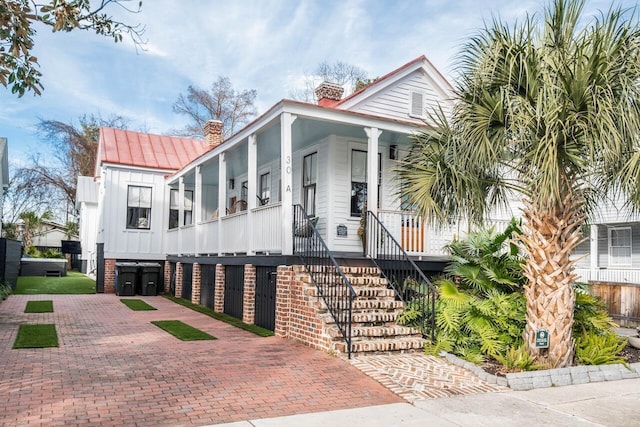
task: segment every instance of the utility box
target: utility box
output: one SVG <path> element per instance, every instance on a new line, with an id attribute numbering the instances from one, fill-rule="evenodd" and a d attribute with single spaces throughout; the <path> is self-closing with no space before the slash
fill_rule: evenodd
<path id="1" fill-rule="evenodd" d="M 153 296 L 157 295 L 159 278 L 162 265 L 158 263 L 144 262 L 146 263 L 137 263 L 140 271 L 140 294 L 144 296 Z"/>
<path id="2" fill-rule="evenodd" d="M 135 291 L 137 286 L 138 266 L 136 262 L 116 262 L 116 295 L 121 296 L 131 296 L 135 295 Z"/>

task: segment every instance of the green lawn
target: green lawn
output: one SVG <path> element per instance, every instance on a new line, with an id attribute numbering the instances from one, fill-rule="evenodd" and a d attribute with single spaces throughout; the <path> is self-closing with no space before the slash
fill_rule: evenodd
<path id="1" fill-rule="evenodd" d="M 151 323 L 157 326 L 179 339 L 184 341 L 203 340 L 214 340 L 218 338 L 184 323 L 178 320 L 166 320 L 164 321 L 152 321 Z"/>
<path id="2" fill-rule="evenodd" d="M 24 294 L 28 295 L 37 294 L 95 294 L 95 282 L 83 274 L 76 272 L 68 272 L 66 277 L 52 277 L 30 276 L 19 276 L 16 288 L 12 294 Z"/>
<path id="3" fill-rule="evenodd" d="M 28 301 L 25 308 L 24 313 L 44 313 L 53 312 L 53 301 L 49 300 L 43 300 L 41 301 Z"/>
<path id="4" fill-rule="evenodd" d="M 54 324 L 28 324 L 26 325 L 20 325 L 16 339 L 13 346 L 14 349 L 27 348 L 59 347 L 56 329 Z"/>
<path id="5" fill-rule="evenodd" d="M 132 310 L 137 311 L 153 310 L 157 310 L 157 309 L 148 304 L 144 301 L 139 299 L 121 299 L 119 300 Z"/>

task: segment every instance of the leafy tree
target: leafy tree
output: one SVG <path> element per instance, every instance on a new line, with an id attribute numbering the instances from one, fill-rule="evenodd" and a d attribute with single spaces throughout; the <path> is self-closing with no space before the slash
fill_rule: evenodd
<path id="1" fill-rule="evenodd" d="M 555 367 L 567 366 L 572 362 L 574 351 L 572 332 L 576 296 L 572 285 L 576 277 L 570 255 L 582 240 L 581 229 L 587 216 L 598 203 L 607 203 L 611 195 L 625 197 L 636 210 L 640 207 L 640 85 L 640 31 L 635 11 L 614 7 L 589 20 L 583 16 L 584 1 L 578 0 L 554 0 L 542 17 L 533 15 L 512 26 L 507 26 L 497 18 L 470 40 L 461 53 L 459 64 L 460 78 L 456 88 L 457 105 L 449 119 L 441 111 L 431 114 L 436 126 L 420 133 L 414 140 L 411 154 L 400 168 L 404 195 L 434 222 L 447 222 L 462 216 L 480 223 L 492 209 L 504 205 L 506 198 L 518 195 L 524 200 L 521 246 L 525 254 L 524 273 L 527 279 L 525 291 L 527 301 L 525 343 L 537 363 Z M 535 348 L 535 333 L 542 328 L 547 328 L 551 336 L 548 352 Z"/>
<path id="2" fill-rule="evenodd" d="M 315 90 L 318 85 L 324 81 L 334 83 L 344 87 L 347 94 L 358 90 L 374 81 L 374 79 L 369 79 L 366 72 L 359 67 L 342 61 L 337 61 L 332 64 L 326 61 L 322 61 L 315 69 L 313 73 L 309 74 L 305 74 L 303 86 L 301 89 L 295 90 L 289 95 L 294 99 L 306 102 L 316 103 L 317 99 L 315 94 Z"/>
<path id="3" fill-rule="evenodd" d="M 125 128 L 129 121 L 119 116 L 115 116 L 105 119 L 99 116 L 91 115 L 83 115 L 78 119 L 78 124 L 61 122 L 54 120 L 40 120 L 37 126 L 38 130 L 46 144 L 50 146 L 53 156 L 44 160 L 37 154 L 31 157 L 31 164 L 20 171 L 26 181 L 32 186 L 48 189 L 50 202 L 57 200 L 59 206 L 74 206 L 76 198 L 76 188 L 78 176 L 94 176 L 98 145 L 99 129 L 102 126 Z"/>
<path id="4" fill-rule="evenodd" d="M 36 34 L 35 24 L 39 23 L 49 27 L 54 31 L 63 31 L 68 32 L 76 29 L 92 31 L 99 35 L 110 37 L 116 42 L 121 42 L 124 34 L 130 35 L 137 46 L 142 42 L 144 28 L 139 25 L 130 25 L 113 19 L 108 12 L 109 8 L 116 5 L 135 14 L 141 10 L 142 2 L 137 0 L 101 0 L 93 3 L 98 5 L 93 8 L 90 0 L 50 0 L 42 3 L 28 0 L 0 0 L 0 84 L 6 87 L 11 87 L 12 92 L 22 97 L 28 90 L 39 96 L 43 87 L 40 81 L 42 75 L 38 68 L 38 59 L 31 54 L 35 42 L 34 38 Z M 129 8 L 129 4 L 135 4 L 134 8 Z"/>
<path id="5" fill-rule="evenodd" d="M 208 91 L 191 85 L 187 88 L 187 95 L 181 94 L 173 105 L 173 112 L 187 116 L 193 121 L 183 129 L 176 132 L 182 135 L 193 138 L 204 138 L 204 126 L 207 121 L 212 119 L 219 120 L 223 123 L 223 132 L 227 137 L 233 134 L 257 115 L 255 104 L 257 93 L 254 89 L 236 92 L 228 77 L 220 76 L 212 85 Z"/>

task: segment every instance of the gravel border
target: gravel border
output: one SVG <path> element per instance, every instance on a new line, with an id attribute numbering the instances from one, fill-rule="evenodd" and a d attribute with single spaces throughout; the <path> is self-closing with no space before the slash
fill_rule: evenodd
<path id="1" fill-rule="evenodd" d="M 621 364 L 578 366 L 546 370 L 530 371 L 506 374 L 506 377 L 489 374 L 480 367 L 472 363 L 459 358 L 452 354 L 442 352 L 441 356 L 451 363 L 469 370 L 481 379 L 493 384 L 505 386 L 517 391 L 588 383 L 636 378 L 640 378 L 640 362 L 629 364 L 628 368 Z"/>

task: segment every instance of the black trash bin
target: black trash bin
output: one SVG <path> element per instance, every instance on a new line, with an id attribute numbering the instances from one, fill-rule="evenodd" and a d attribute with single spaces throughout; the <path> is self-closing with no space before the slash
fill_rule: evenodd
<path id="1" fill-rule="evenodd" d="M 140 294 L 144 296 L 153 296 L 157 295 L 158 285 L 160 273 L 162 266 L 158 263 L 145 262 L 147 263 L 138 263 L 139 268 L 141 273 Z"/>
<path id="2" fill-rule="evenodd" d="M 121 296 L 131 296 L 135 295 L 135 290 L 137 286 L 137 279 L 138 267 L 135 262 L 116 262 L 116 295 Z"/>

